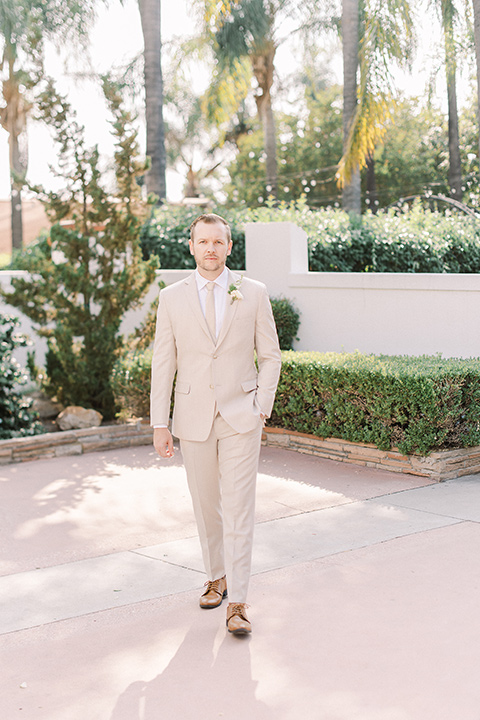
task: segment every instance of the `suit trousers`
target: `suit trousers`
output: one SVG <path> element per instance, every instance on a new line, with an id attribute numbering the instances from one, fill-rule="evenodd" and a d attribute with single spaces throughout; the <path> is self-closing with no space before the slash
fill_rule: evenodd
<path id="1" fill-rule="evenodd" d="M 209 436 L 206 441 L 198 442 L 179 439 L 198 529 L 205 569 L 209 580 L 214 580 L 227 575 L 229 602 L 245 603 L 249 584 L 254 526 L 256 481 L 263 423 L 259 416 L 257 428 L 247 433 L 238 433 L 217 413 Z"/>

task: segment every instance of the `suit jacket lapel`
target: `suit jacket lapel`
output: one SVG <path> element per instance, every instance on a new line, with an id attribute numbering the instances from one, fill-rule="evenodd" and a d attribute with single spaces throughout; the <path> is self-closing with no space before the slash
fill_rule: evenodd
<path id="1" fill-rule="evenodd" d="M 240 301 L 231 302 L 231 297 L 227 294 L 224 316 L 222 326 L 217 341 L 217 347 L 223 341 L 229 329 L 237 311 L 237 307 Z M 233 273 L 229 270 L 228 272 L 229 276 L 227 290 L 230 285 L 241 279 L 241 276 Z"/>

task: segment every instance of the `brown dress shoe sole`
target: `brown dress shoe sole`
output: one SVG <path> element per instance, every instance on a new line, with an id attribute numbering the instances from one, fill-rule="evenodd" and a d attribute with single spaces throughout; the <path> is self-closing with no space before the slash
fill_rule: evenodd
<path id="1" fill-rule="evenodd" d="M 248 628 L 239 628 L 231 630 L 232 629 L 228 628 L 228 622 L 227 624 L 227 628 L 230 633 L 236 635 L 247 635 L 251 633 L 251 628 L 247 629 Z"/>

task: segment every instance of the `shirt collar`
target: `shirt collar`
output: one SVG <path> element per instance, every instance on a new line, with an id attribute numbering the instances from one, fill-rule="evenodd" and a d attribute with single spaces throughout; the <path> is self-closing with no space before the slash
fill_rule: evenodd
<path id="1" fill-rule="evenodd" d="M 225 265 L 223 272 L 216 278 L 214 282 L 226 291 L 228 282 L 228 269 Z M 203 277 L 196 268 L 195 273 L 195 277 L 197 285 L 198 290 L 202 290 L 206 285 L 210 281 Z"/>

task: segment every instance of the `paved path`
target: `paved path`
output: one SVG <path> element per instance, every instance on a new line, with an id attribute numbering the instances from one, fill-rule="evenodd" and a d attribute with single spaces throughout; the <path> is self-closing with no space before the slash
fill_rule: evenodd
<path id="1" fill-rule="evenodd" d="M 2 467 L 0 471 L 0 720 L 54 720 L 360 720 L 480 720 L 480 563 L 480 475 L 433 485 L 427 480 L 322 460 L 279 449 L 262 449 L 257 498 L 257 524 L 249 610 L 254 630 L 251 638 L 233 638 L 225 630 L 225 606 L 208 612 L 198 609 L 198 596 L 205 580 L 180 452 L 171 464 L 158 459 L 148 446 Z"/>

